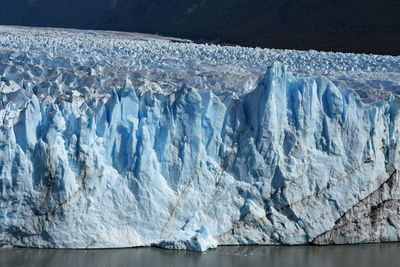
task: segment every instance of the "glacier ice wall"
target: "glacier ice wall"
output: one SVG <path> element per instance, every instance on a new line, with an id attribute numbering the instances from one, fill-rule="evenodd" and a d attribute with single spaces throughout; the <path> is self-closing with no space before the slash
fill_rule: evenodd
<path id="1" fill-rule="evenodd" d="M 155 245 L 170 248 L 202 250 L 224 244 L 266 244 L 351 243 L 377 241 L 399 241 L 399 164 L 399 103 L 395 98 L 366 106 L 354 92 L 338 89 L 328 78 L 296 77 L 288 73 L 284 65 L 274 64 L 268 70 L 255 89 L 239 98 L 217 96 L 211 91 L 201 91 L 185 86 L 169 95 L 135 89 L 129 79 L 123 88 L 113 91 L 110 96 L 69 94 L 54 100 L 39 101 L 36 95 L 25 90 L 10 90 L 2 95 L 0 146 L 0 241 L 5 245 L 36 247 L 79 248 L 125 247 Z M 358 221 L 345 219 L 356 216 Z M 355 232 L 361 226 L 367 230 Z"/>
<path id="2" fill-rule="evenodd" d="M 168 39 L 138 35 L 133 38 L 115 33 L 0 27 L 0 246 L 46 247 L 53 248 L 100 248 L 150 246 L 201 251 L 226 244 L 341 244 L 400 240 L 399 134 L 399 101 L 396 95 L 400 84 L 400 57 L 396 57 L 224 47 L 172 42 Z"/>

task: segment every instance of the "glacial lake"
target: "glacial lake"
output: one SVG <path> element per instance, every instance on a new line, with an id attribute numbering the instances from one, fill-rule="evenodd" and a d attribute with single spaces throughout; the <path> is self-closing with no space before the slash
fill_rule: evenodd
<path id="1" fill-rule="evenodd" d="M 304 266 L 311 267 L 383 267 L 400 266 L 400 242 L 399 243 L 378 244 L 343 246 L 328 246 L 324 247 L 308 246 L 279 247 L 275 246 L 227 246 L 201 253 L 181 251 L 174 251 L 152 248 L 117 249 L 95 250 L 65 250 L 31 249 L 0 249 L 0 267 L 120 267 L 138 266 L 143 267 L 155 267 L 159 266 L 172 267 L 190 267 L 194 266 L 209 267 L 234 267 L 238 266 L 251 267 L 261 266 L 298 267 Z"/>

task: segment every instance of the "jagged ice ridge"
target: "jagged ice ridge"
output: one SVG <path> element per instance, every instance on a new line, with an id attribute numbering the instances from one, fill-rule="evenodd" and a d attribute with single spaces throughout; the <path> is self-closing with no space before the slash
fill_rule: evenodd
<path id="1" fill-rule="evenodd" d="M 201 251 L 225 244 L 344 244 L 370 242 L 399 241 L 400 232 L 399 131 L 399 98 L 400 57 L 225 47 L 189 43 L 183 40 L 146 35 L 11 27 L 0 28 L 0 244 L 7 246 L 66 248 L 100 248 L 150 246 Z"/>

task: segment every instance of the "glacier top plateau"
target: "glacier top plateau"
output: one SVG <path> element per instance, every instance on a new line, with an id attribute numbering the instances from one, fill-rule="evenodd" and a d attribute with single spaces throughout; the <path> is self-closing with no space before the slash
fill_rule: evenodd
<path id="1" fill-rule="evenodd" d="M 340 88 L 355 90 L 365 102 L 371 102 L 400 93 L 400 57 L 360 54 L 353 54 L 326 52 L 249 48 L 234 46 L 223 46 L 191 43 L 191 41 L 144 34 L 100 31 L 86 31 L 66 29 L 36 28 L 0 26 L 0 74 L 20 85 L 33 86 L 28 82 L 34 83 L 40 87 L 58 87 L 57 91 L 88 87 L 91 93 L 121 87 L 127 78 L 135 82 L 138 89 L 155 90 L 166 93 L 177 90 L 176 85 L 183 83 L 200 89 L 211 90 L 217 94 L 229 92 L 239 96 L 254 87 L 263 75 L 266 68 L 274 62 L 279 62 L 288 66 L 288 70 L 297 76 L 327 76 Z M 102 83 L 95 77 L 101 77 Z"/>

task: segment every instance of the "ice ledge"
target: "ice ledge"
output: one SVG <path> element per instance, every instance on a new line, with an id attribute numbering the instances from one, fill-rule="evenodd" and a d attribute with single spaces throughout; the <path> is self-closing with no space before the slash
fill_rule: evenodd
<path id="1" fill-rule="evenodd" d="M 217 247 L 218 243 L 209 233 L 206 227 L 202 226 L 199 230 L 195 231 L 193 236 L 187 239 L 177 239 L 170 241 L 166 240 L 161 242 L 157 244 L 153 244 L 153 246 L 167 249 L 184 250 L 188 250 L 192 251 L 203 252 L 209 249 L 213 249 Z M 188 235 L 187 231 L 184 235 Z"/>

